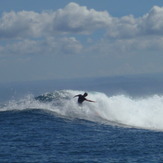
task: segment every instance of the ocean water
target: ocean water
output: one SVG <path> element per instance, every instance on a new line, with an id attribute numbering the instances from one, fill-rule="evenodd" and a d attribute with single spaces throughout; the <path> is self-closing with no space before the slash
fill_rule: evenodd
<path id="1" fill-rule="evenodd" d="M 79 162 L 84 163 L 101 162 L 122 163 L 143 162 L 148 163 L 152 162 L 156 163 L 163 162 L 163 97 L 162 88 L 163 84 L 161 79 L 154 80 L 151 78 L 136 80 L 132 78 L 110 79 L 90 80 L 85 81 L 86 84 L 82 84 L 71 82 L 65 86 L 59 82 L 54 87 L 46 83 L 37 87 L 36 82 L 34 85 L 28 84 L 20 85 L 10 84 L 0 87 L 1 93 L 0 112 L 0 162 L 4 163 L 21 162 L 43 162 L 41 163 L 49 162 L 68 163 Z M 87 98 L 96 101 L 95 103 L 84 102 L 81 107 L 77 103 L 77 98 L 72 98 L 77 94 L 83 94 L 86 90 L 89 93 Z M 26 88 L 23 92 L 22 88 Z"/>

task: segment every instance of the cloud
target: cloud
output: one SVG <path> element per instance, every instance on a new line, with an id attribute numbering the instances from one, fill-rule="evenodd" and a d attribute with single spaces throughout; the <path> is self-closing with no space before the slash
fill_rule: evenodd
<path id="1" fill-rule="evenodd" d="M 120 57 L 120 58 L 125 56 L 126 57 L 132 56 L 132 54 L 141 56 L 147 54 L 155 52 L 154 54 L 157 54 L 162 53 L 163 47 L 163 37 L 149 37 L 147 38 L 140 37 L 136 38 L 124 39 L 114 40 L 104 39 L 95 44 L 90 47 L 89 48 L 90 52 L 98 54 L 111 56 Z"/>
<path id="2" fill-rule="evenodd" d="M 129 51 L 134 49 L 137 50 L 153 48 L 154 49 L 162 49 L 163 23 L 163 7 L 154 6 L 149 12 L 141 17 L 136 18 L 132 15 L 128 15 L 123 17 L 114 17 L 110 15 L 107 11 L 97 11 L 93 9 L 89 9 L 85 6 L 81 6 L 76 3 L 70 3 L 62 9 L 54 11 L 46 11 L 39 13 L 32 11 L 24 11 L 14 12 L 14 11 L 3 13 L 0 19 L 0 40 L 12 40 L 0 46 L 1 55 L 8 54 L 69 54 L 75 54 L 83 52 L 85 50 L 84 52 L 89 52 L 90 49 L 96 49 L 102 53 L 106 53 L 110 52 L 115 53 L 121 51 Z M 103 37 L 102 34 L 100 40 L 92 41 L 89 48 L 80 42 L 80 38 L 75 38 L 80 35 L 81 36 L 83 35 L 89 39 L 99 29 L 103 30 Z"/>
<path id="3" fill-rule="evenodd" d="M 78 4 L 74 3 L 70 3 L 63 9 L 58 10 L 55 14 L 55 17 L 53 23 L 53 28 L 54 32 L 56 30 L 61 32 L 80 33 L 90 33 L 95 30 L 97 29 L 106 27 L 107 25 L 111 23 L 112 19 L 108 13 L 109 12 L 104 11 L 102 12 L 96 11 L 93 9 L 87 9 L 87 7 L 79 6 Z"/>
<path id="4" fill-rule="evenodd" d="M 140 21 L 139 25 L 140 33 L 146 35 L 144 34 L 149 35 L 163 35 L 163 7 L 154 6 L 150 11 L 150 12 L 145 15 L 145 17 L 144 15 Z"/>
<path id="5" fill-rule="evenodd" d="M 107 31 L 107 36 L 113 38 L 118 38 L 116 39 L 123 38 L 127 38 L 134 37 L 138 34 L 138 30 L 137 25 L 138 27 L 138 22 L 136 18 L 135 18 L 131 15 L 127 16 L 125 16 L 121 18 L 112 18 L 112 24 L 108 26 Z"/>
<path id="6" fill-rule="evenodd" d="M 163 35 L 163 7 L 154 6 L 149 12 L 143 16 L 142 17 L 136 18 L 131 15 L 122 17 L 123 18 L 112 18 L 112 25 L 108 26 L 108 36 L 114 38 L 131 38 L 135 37 L 155 35 L 156 36 Z"/>
<path id="7" fill-rule="evenodd" d="M 31 11 L 24 11 L 16 12 L 12 11 L 7 13 L 3 13 L 3 14 L 0 20 L 0 39 L 11 38 L 38 37 L 44 37 L 51 36 L 57 34 L 91 34 L 98 29 L 102 29 L 106 31 L 108 37 L 117 38 L 128 38 L 140 36 L 144 35 L 163 35 L 163 7 L 154 6 L 148 13 L 141 17 L 137 18 L 131 15 L 126 16 L 119 18 L 111 16 L 107 11 L 97 11 L 93 9 L 88 9 L 87 7 L 78 5 L 77 3 L 69 3 L 65 8 L 54 11 L 48 11 L 40 13 L 35 12 Z"/>
<path id="8" fill-rule="evenodd" d="M 28 55 L 49 55 L 68 54 L 79 54 L 82 49 L 83 48 L 79 41 L 78 41 L 73 37 L 65 37 L 59 38 L 49 37 L 45 39 L 36 40 L 26 39 L 21 39 L 5 45 L 6 46 L 0 46 L 0 54 L 1 56 L 6 55 L 13 55 L 11 56 L 17 55 L 21 56 Z"/>
<path id="9" fill-rule="evenodd" d="M 69 3 L 65 8 L 57 10 L 57 11 L 50 12 L 46 12 L 38 13 L 30 11 L 24 11 L 16 12 L 12 11 L 8 13 L 3 13 L 3 15 L 0 20 L 0 39 L 4 38 L 37 37 L 42 37 L 42 36 L 54 34 L 59 33 L 90 33 L 97 29 L 102 28 L 108 24 L 111 20 L 111 18 L 107 12 L 106 11 L 100 12 L 93 10 L 95 9 L 90 9 L 90 10 L 75 3 Z"/>
<path id="10" fill-rule="evenodd" d="M 34 25 L 35 24 L 31 22 L 35 19 L 35 18 L 37 14 L 33 12 L 28 12 L 24 11 L 16 13 L 14 11 L 7 13 L 4 13 L 0 21 L 0 38 L 11 38 L 20 37 L 26 36 L 30 34 L 31 35 L 33 34 L 32 29 L 32 28 Z"/>

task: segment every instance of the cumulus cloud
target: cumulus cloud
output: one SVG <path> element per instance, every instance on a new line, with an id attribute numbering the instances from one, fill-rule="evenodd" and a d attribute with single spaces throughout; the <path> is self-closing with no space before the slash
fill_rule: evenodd
<path id="1" fill-rule="evenodd" d="M 130 38 L 142 36 L 157 35 L 163 35 L 163 7 L 154 6 L 148 13 L 141 17 L 137 18 L 136 18 L 131 15 L 122 17 L 123 18 L 113 18 L 112 21 L 112 25 L 108 27 L 108 35 L 109 37 L 118 38 Z"/>
<path id="2" fill-rule="evenodd" d="M 93 45 L 89 47 L 90 52 L 92 52 L 95 54 L 107 55 L 113 57 L 113 56 L 120 57 L 120 58 L 126 56 L 132 56 L 132 54 L 140 55 L 140 56 L 150 52 L 155 52 L 156 55 L 161 52 L 162 54 L 163 46 L 163 37 L 147 37 L 149 38 L 137 37 L 139 38 L 122 39 L 114 40 L 104 39 Z"/>
<path id="3" fill-rule="evenodd" d="M 64 53 L 69 54 L 80 53 L 84 49 L 82 44 L 75 37 L 77 36 L 74 34 L 86 35 L 86 37 L 93 35 L 96 30 L 102 29 L 104 32 L 105 38 L 100 38 L 105 41 L 99 41 L 95 45 L 91 44 L 91 47 L 87 50 L 91 49 L 100 49 L 104 53 L 108 53 L 108 51 L 117 51 L 118 48 L 122 51 L 130 50 L 135 48 L 140 49 L 146 49 L 150 47 L 162 49 L 163 21 L 163 7 L 154 6 L 149 12 L 141 17 L 136 18 L 132 15 L 128 15 L 123 17 L 114 17 L 110 15 L 108 11 L 97 11 L 93 9 L 89 9 L 85 6 L 81 6 L 76 3 L 69 3 L 68 5 L 61 9 L 54 11 L 46 11 L 39 13 L 32 11 L 24 11 L 14 12 L 14 11 L 3 13 L 0 19 L 0 39 L 2 40 L 6 39 L 15 40 L 15 42 L 9 42 L 3 46 L 0 46 L 0 50 L 1 54 L 37 54 L 42 53 L 57 54 Z"/>
<path id="4" fill-rule="evenodd" d="M 18 40 L 9 44 L 7 44 L 4 46 L 0 46 L 0 53 L 1 57 L 3 55 L 30 55 L 28 54 L 35 55 L 41 55 L 39 54 L 49 55 L 68 54 L 78 54 L 82 50 L 82 46 L 79 41 L 78 41 L 73 37 L 64 37 L 60 38 L 48 37 L 48 38 L 40 40 L 34 40 L 28 39 Z"/>
<path id="5" fill-rule="evenodd" d="M 75 3 L 70 3 L 63 9 L 58 10 L 55 14 L 55 17 L 53 23 L 53 28 L 54 32 L 55 30 L 63 32 L 80 33 L 89 33 L 97 29 L 106 27 L 107 25 L 111 23 L 112 19 L 108 12 L 104 11 L 102 12 L 96 11 L 93 9 L 87 9 L 87 7 L 82 7 Z"/>
<path id="6" fill-rule="evenodd" d="M 93 10 L 95 9 L 90 9 L 90 10 L 75 3 L 69 3 L 65 8 L 52 12 L 46 12 L 38 13 L 30 11 L 24 11 L 16 12 L 12 11 L 8 13 L 4 13 L 0 20 L 0 38 L 4 38 L 25 37 L 42 37 L 42 36 L 54 34 L 58 32 L 61 33 L 90 33 L 95 30 L 99 28 L 103 28 L 105 26 L 111 21 L 111 17 L 109 15 L 106 11 L 100 12 Z"/>
<path id="7" fill-rule="evenodd" d="M 127 16 L 125 16 L 121 18 L 113 18 L 112 23 L 109 27 L 108 25 L 107 32 L 107 36 L 113 38 L 127 38 L 136 36 L 138 34 L 138 30 L 137 25 L 138 27 L 138 22 L 136 18 L 135 18 L 131 15 Z"/>
<path id="8" fill-rule="evenodd" d="M 154 6 L 149 12 L 143 16 L 139 18 L 135 18 L 134 16 L 130 15 L 119 18 L 114 17 L 110 15 L 107 11 L 97 11 L 93 9 L 88 9 L 87 7 L 78 5 L 77 3 L 69 3 L 65 8 L 55 11 L 38 13 L 30 11 L 24 11 L 16 12 L 12 11 L 7 13 L 3 13 L 2 17 L 0 19 L 0 38 L 11 38 L 34 37 L 40 37 L 49 36 L 53 35 L 57 33 L 69 34 L 69 33 L 73 34 L 77 33 L 78 34 L 90 34 L 98 29 L 102 29 L 106 30 L 108 36 L 114 38 L 125 38 L 138 36 L 143 35 L 158 35 L 163 34 L 163 7 Z"/>
<path id="9" fill-rule="evenodd" d="M 43 35 L 46 31 L 46 27 L 52 20 L 51 21 L 52 17 L 50 14 L 45 12 L 41 13 L 38 13 L 30 11 L 24 11 L 16 12 L 12 11 L 8 13 L 3 13 L 3 15 L 1 19 L 0 20 L 0 38 L 13 38 L 32 37 L 39 37 Z"/>
<path id="10" fill-rule="evenodd" d="M 149 13 L 148 13 L 140 19 L 139 25 L 140 33 L 143 34 L 141 33 L 148 35 L 163 35 L 163 7 L 154 6 L 150 11 Z"/>

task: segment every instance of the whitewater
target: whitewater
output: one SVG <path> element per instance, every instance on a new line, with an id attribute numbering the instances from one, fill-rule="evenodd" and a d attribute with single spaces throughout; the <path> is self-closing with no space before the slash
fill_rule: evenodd
<path id="1" fill-rule="evenodd" d="M 110 125 L 114 126 L 127 127 L 142 129 L 154 130 L 163 131 L 163 120 L 162 116 L 163 114 L 163 96 L 155 94 L 149 96 L 141 97 L 131 97 L 127 95 L 123 94 L 111 95 L 101 92 L 89 91 L 88 94 L 88 99 L 94 100 L 96 103 L 90 103 L 85 101 L 80 107 L 77 102 L 77 98 L 72 98 L 78 94 L 82 94 L 86 91 L 72 90 L 61 90 L 59 91 L 55 91 L 51 93 L 46 93 L 35 97 L 31 94 L 19 99 L 9 101 L 5 103 L 1 104 L 0 110 L 1 112 L 8 111 L 15 111 L 19 110 L 19 111 L 35 109 L 40 109 L 46 112 L 51 115 L 61 117 L 65 119 L 81 119 L 102 124 Z"/>

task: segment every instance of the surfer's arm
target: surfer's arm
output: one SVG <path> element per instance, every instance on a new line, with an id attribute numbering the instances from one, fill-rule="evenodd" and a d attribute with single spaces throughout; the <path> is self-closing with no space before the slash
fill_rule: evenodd
<path id="1" fill-rule="evenodd" d="M 96 102 L 91 100 L 86 99 L 85 98 L 86 101 L 91 102 Z"/>

